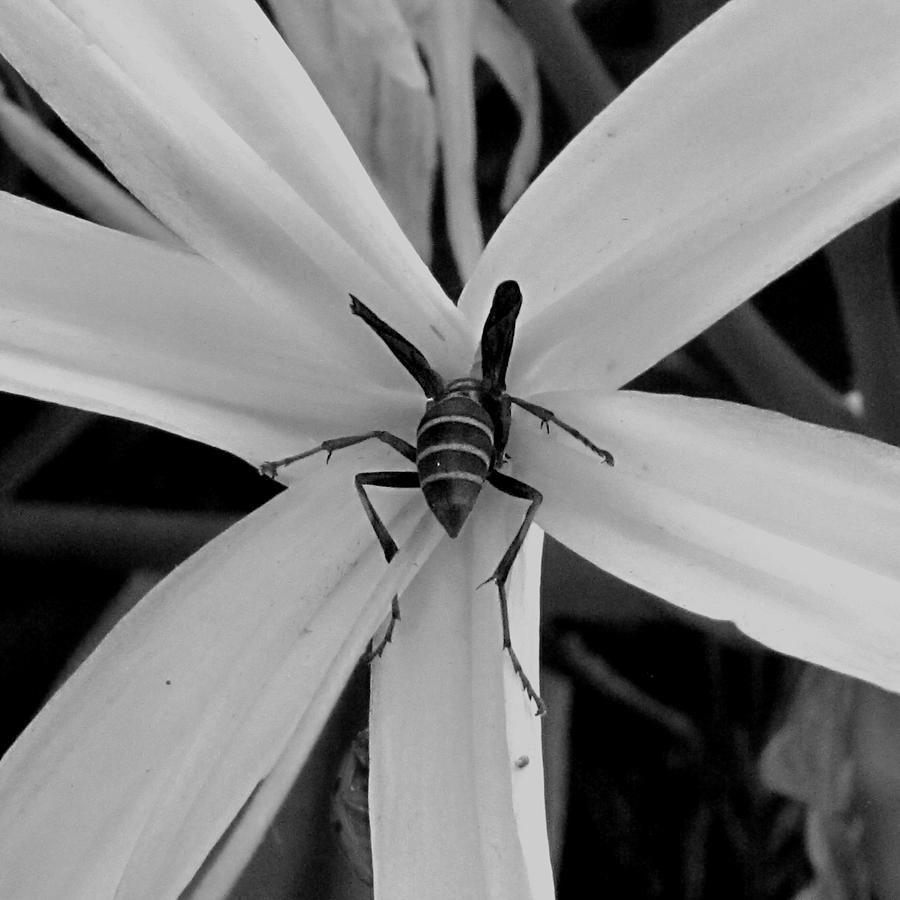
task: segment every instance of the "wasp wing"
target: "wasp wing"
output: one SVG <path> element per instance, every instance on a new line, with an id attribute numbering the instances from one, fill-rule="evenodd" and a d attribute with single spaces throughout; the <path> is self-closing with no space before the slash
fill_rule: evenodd
<path id="1" fill-rule="evenodd" d="M 516 320 L 522 305 L 522 294 L 517 282 L 510 280 L 501 283 L 496 289 L 492 305 L 484 326 L 481 342 L 482 376 L 489 386 L 497 391 L 504 392 L 506 388 L 506 373 L 512 350 Z"/>

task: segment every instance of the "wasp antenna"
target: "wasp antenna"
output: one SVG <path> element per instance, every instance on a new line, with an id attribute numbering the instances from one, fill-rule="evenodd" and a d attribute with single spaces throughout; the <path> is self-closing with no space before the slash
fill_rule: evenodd
<path id="1" fill-rule="evenodd" d="M 442 392 L 444 386 L 442 377 L 431 368 L 426 358 L 413 344 L 382 320 L 354 295 L 350 294 L 351 302 L 351 312 L 362 319 L 382 340 L 388 348 L 419 384 L 428 398 L 433 398 Z"/>
<path id="2" fill-rule="evenodd" d="M 505 378 L 512 350 L 516 320 L 522 305 L 522 294 L 517 282 L 509 280 L 501 283 L 496 289 L 490 311 L 484 325 L 481 342 L 482 376 L 490 388 L 503 392 L 506 388 Z"/>

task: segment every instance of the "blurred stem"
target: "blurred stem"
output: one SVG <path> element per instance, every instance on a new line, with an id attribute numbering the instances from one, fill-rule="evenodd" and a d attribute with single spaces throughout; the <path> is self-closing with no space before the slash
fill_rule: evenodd
<path id="1" fill-rule="evenodd" d="M 703 744 L 702 736 L 688 717 L 661 702 L 639 688 L 618 672 L 597 654 L 591 650 L 577 631 L 573 630 L 561 635 L 559 640 L 561 657 L 569 669 L 593 688 L 608 697 L 632 709 L 648 720 L 660 726 L 693 750 L 699 751 Z"/>
<path id="2" fill-rule="evenodd" d="M 36 116 L 37 112 L 33 94 L 19 74 L 4 58 L 0 56 L 0 94 L 8 93 L 28 112 Z"/>
<path id="3" fill-rule="evenodd" d="M 685 900 L 699 900 L 703 895 L 706 884 L 707 856 L 710 840 L 710 828 L 712 824 L 712 808 L 706 803 L 702 803 L 687 826 L 685 838 L 685 850 L 683 864 L 685 895 Z"/>
<path id="4" fill-rule="evenodd" d="M 862 423 L 848 409 L 840 394 L 805 364 L 753 307 L 745 304 L 714 324 L 704 335 L 704 339 L 720 363 L 755 405 L 787 414 L 806 421 L 850 431 L 862 431 Z"/>
<path id="5" fill-rule="evenodd" d="M 44 466 L 58 456 L 71 442 L 85 431 L 96 419 L 93 414 L 67 407 L 51 406 L 41 411 L 27 429 L 12 439 L 0 454 L 0 496 L 14 494 Z"/>
<path id="6" fill-rule="evenodd" d="M 181 562 L 239 518 L 235 515 L 139 510 L 110 507 L 81 506 L 35 502 L 0 504 L 0 554 L 45 560 L 53 558 L 113 568 L 130 570 L 136 568 L 168 569 Z"/>
<path id="7" fill-rule="evenodd" d="M 27 170 L 20 157 L 11 147 L 0 144 L 0 190 L 16 193 L 20 187 L 23 176 Z M 0 57 L 0 99 L 8 94 L 16 99 L 19 105 L 33 113 L 33 103 L 27 87 L 16 70 L 11 67 L 4 58 Z"/>
<path id="8" fill-rule="evenodd" d="M 555 94 L 565 108 L 574 129 L 579 130 L 618 95 L 619 90 L 612 77 L 598 57 L 567 4 L 560 0 L 508 0 L 506 8 L 510 16 L 535 49 L 539 63 Z"/>
<path id="9" fill-rule="evenodd" d="M 892 279 L 890 252 L 890 209 L 884 209 L 855 226 L 834 240 L 826 249 L 843 317 L 853 367 L 855 387 L 863 394 L 865 416 L 870 433 L 900 447 L 900 325 Z"/>
<path id="10" fill-rule="evenodd" d="M 566 822 L 569 805 L 569 789 L 571 769 L 571 729 L 574 688 L 569 676 L 545 666 L 541 671 L 541 693 L 551 712 L 544 720 L 542 731 L 545 797 L 551 865 L 555 876 L 559 876 L 566 835 Z"/>

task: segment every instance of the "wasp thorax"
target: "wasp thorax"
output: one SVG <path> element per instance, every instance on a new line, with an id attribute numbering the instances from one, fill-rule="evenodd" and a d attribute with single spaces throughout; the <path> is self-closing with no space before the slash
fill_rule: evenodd
<path id="1" fill-rule="evenodd" d="M 457 391 L 452 389 L 428 408 L 419 425 L 416 460 L 420 484 L 429 507 L 452 539 L 457 536 L 472 509 L 491 467 L 494 445 L 494 427 L 491 418 L 479 402 L 471 396 L 471 389 L 462 387 Z"/>

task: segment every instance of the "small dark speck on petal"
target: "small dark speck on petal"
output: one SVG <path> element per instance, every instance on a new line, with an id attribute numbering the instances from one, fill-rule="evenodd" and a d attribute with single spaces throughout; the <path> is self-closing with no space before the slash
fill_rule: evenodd
<path id="1" fill-rule="evenodd" d="M 433 332 L 441 341 L 446 341 L 445 337 L 440 331 L 437 327 L 432 324 L 431 323 L 430 327 Z"/>
<path id="2" fill-rule="evenodd" d="M 169 687 L 172 683 L 173 682 L 169 679 L 166 679 L 165 684 Z"/>
<path id="3" fill-rule="evenodd" d="M 517 768 L 522 769 L 529 765 L 530 761 L 529 757 L 526 755 L 522 755 L 515 760 L 514 764 Z"/>
<path id="4" fill-rule="evenodd" d="M 606 136 L 610 138 L 614 138 L 616 135 L 616 131 L 614 130 L 609 130 L 611 131 L 607 131 Z"/>

